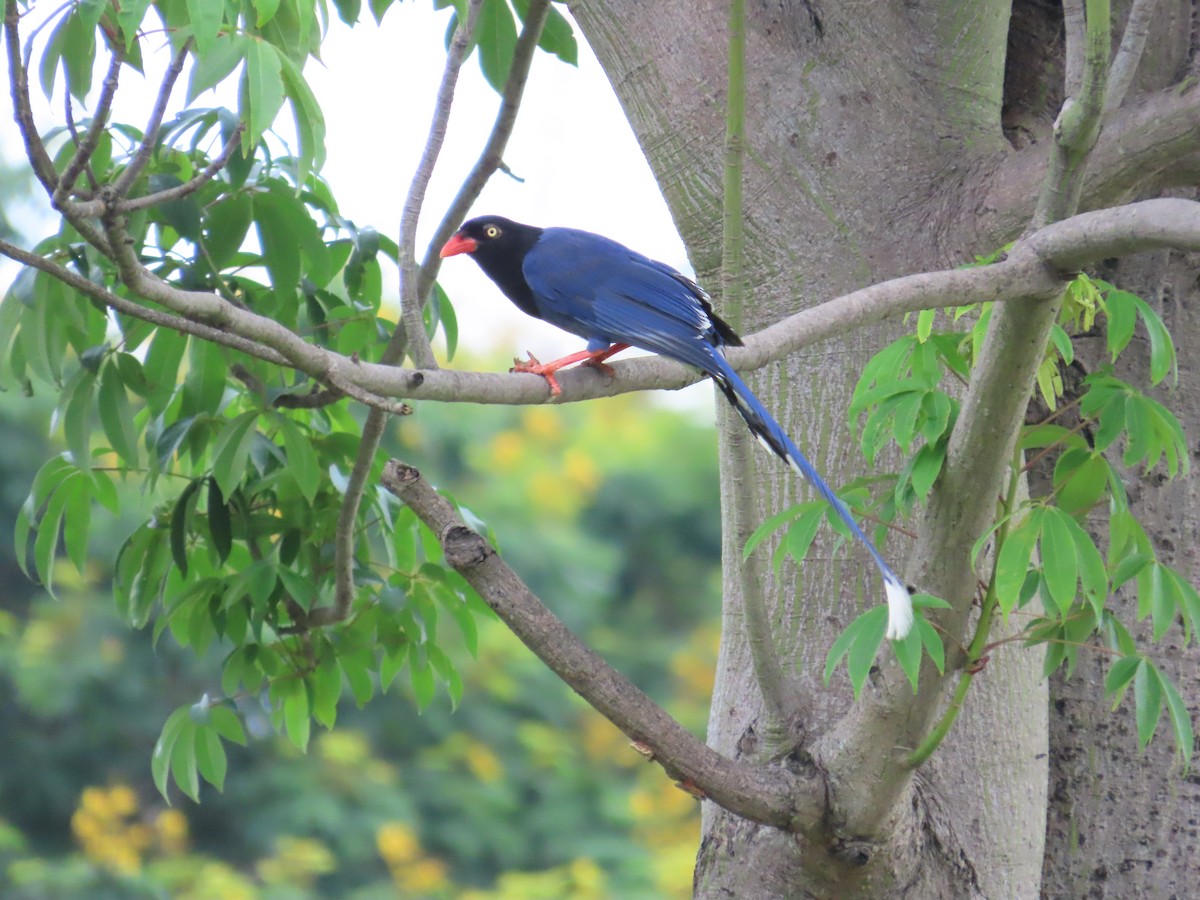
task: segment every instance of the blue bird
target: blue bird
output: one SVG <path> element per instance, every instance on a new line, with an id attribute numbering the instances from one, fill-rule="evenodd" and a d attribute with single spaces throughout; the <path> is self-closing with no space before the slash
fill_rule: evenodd
<path id="1" fill-rule="evenodd" d="M 914 623 L 910 592 L 854 520 L 850 512 L 727 361 L 722 348 L 743 344 L 732 328 L 714 313 L 709 296 L 696 284 L 676 270 L 602 236 L 573 228 L 537 228 L 492 215 L 469 219 L 441 249 L 441 257 L 469 253 L 485 273 L 520 310 L 587 340 L 587 349 L 544 365 L 531 355 L 513 370 L 544 375 L 554 396 L 562 392 L 554 374 L 565 366 L 580 363 L 608 370 L 603 360 L 632 345 L 701 369 L 711 377 L 762 444 L 786 462 L 830 504 L 875 560 L 883 578 L 888 606 L 887 638 L 905 638 Z"/>

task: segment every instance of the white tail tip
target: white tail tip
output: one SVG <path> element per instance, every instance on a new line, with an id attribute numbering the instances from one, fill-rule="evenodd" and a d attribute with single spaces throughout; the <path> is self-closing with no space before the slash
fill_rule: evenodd
<path id="1" fill-rule="evenodd" d="M 897 578 L 885 576 L 884 580 L 888 609 L 888 622 L 886 636 L 888 640 L 900 640 L 906 637 L 911 630 L 914 623 L 914 616 L 911 597 L 906 587 Z"/>

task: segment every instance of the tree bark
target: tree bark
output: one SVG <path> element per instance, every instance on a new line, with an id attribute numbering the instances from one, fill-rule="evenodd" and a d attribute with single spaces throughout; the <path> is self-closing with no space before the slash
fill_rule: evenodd
<path id="1" fill-rule="evenodd" d="M 747 159 L 745 175 L 748 305 L 741 325 L 748 332 L 829 297 L 890 277 L 960 263 L 1016 237 L 1027 221 L 1040 184 L 1048 136 L 1062 93 L 1061 11 L 1055 4 L 1001 0 L 904 4 L 788 0 L 747 4 Z M 868 796 L 879 784 L 836 785 L 823 840 L 808 840 L 735 817 L 706 802 L 695 883 L 698 897 L 1033 897 L 1042 885 L 1066 885 L 1051 869 L 1065 854 L 1061 829 L 1046 830 L 1049 740 L 1054 736 L 1040 651 L 997 651 L 975 683 L 953 733 L 883 821 L 862 822 L 835 800 L 842 787 Z M 658 180 L 702 282 L 714 289 L 720 253 L 725 5 L 714 0 L 576 0 L 570 8 L 606 71 Z M 794 677 L 793 713 L 785 724 L 790 757 L 762 735 L 762 708 L 743 631 L 744 599 L 736 568 L 745 536 L 725 531 L 724 630 L 707 740 L 720 752 L 739 758 L 822 769 L 808 750 L 844 716 L 852 701 L 844 676 L 823 685 L 824 654 L 837 633 L 857 614 L 883 598 L 873 568 L 852 547 L 819 541 L 801 569 L 788 565 L 760 585 L 776 631 L 777 651 Z M 832 485 L 863 473 L 844 413 L 862 364 L 904 328 L 895 322 L 831 340 L 759 372 L 751 384 Z M 747 491 L 759 521 L 800 498 L 797 483 L 776 461 L 760 453 L 741 466 L 741 424 L 722 417 L 722 497 L 727 510 Z M 1179 79 L 1190 43 L 1178 31 L 1191 14 L 1190 0 L 1164 0 L 1153 23 L 1145 68 L 1131 95 Z M 1099 671 L 1071 683 L 1086 721 L 1109 720 Z M 1114 166 L 1083 201 L 1128 192 L 1134 177 Z M 857 737 L 880 754 L 900 754 L 892 729 Z M 1155 769 L 1152 757 L 1135 757 L 1130 791 Z M 893 536 L 884 554 L 901 564 L 912 543 Z M 994 503 L 992 496 L 957 497 L 959 503 Z M 1170 753 L 1170 742 L 1160 737 L 1152 753 Z M 1083 779 L 1079 772 L 1056 775 L 1055 782 Z"/>

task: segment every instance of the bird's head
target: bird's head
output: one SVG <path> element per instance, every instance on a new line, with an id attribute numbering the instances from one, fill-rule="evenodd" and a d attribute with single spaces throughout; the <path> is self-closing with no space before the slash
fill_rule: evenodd
<path id="1" fill-rule="evenodd" d="M 483 266 L 485 261 L 507 257 L 518 262 L 540 237 L 542 229 L 518 223 L 499 216 L 482 216 L 466 221 L 439 251 L 442 258 L 464 253 L 478 254 L 475 258 Z"/>

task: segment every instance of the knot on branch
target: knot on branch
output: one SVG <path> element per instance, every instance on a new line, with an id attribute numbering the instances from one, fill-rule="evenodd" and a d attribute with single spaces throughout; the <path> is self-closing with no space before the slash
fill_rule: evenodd
<path id="1" fill-rule="evenodd" d="M 451 524 L 444 528 L 439 536 L 447 563 L 456 570 L 477 566 L 495 552 L 481 535 L 463 525 Z"/>

